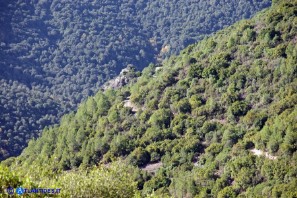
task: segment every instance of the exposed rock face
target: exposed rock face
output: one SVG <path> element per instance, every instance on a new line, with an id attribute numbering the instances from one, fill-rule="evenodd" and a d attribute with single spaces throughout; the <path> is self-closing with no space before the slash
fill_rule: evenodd
<path id="1" fill-rule="evenodd" d="M 133 65 L 129 64 L 126 68 L 122 69 L 122 70 L 119 75 L 115 78 L 105 83 L 102 87 L 104 90 L 109 89 L 117 89 L 124 86 L 130 82 L 138 76 L 138 74 L 135 70 L 135 67 Z"/>

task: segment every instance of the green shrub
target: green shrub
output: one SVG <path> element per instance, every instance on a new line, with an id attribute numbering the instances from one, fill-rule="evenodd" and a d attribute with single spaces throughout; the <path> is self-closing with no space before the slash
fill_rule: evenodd
<path id="1" fill-rule="evenodd" d="M 108 166 L 102 166 L 94 168 L 89 171 L 73 171 L 64 173 L 58 177 L 57 185 L 59 185 L 61 189 L 61 197 L 93 197 L 116 198 L 131 198 L 136 194 L 137 190 L 137 184 L 132 177 L 131 171 L 129 173 L 129 168 L 120 163 L 115 163 Z"/>
<path id="2" fill-rule="evenodd" d="M 241 101 L 237 101 L 233 103 L 230 108 L 231 113 L 235 116 L 242 116 L 246 114 L 249 109 L 249 108 L 246 102 Z"/>

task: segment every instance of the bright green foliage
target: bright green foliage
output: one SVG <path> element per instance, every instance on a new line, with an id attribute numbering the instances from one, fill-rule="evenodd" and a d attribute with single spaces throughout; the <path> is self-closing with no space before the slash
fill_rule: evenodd
<path id="1" fill-rule="evenodd" d="M 10 171 L 7 167 L 0 166 L 0 192 L 1 194 L 6 192 L 6 190 L 8 187 L 12 187 L 15 188 L 22 185 L 22 181 L 20 180 L 18 176 L 17 176 L 11 172 Z"/>
<path id="2" fill-rule="evenodd" d="M 127 169 L 127 167 L 117 163 L 118 164 L 113 164 L 107 167 L 102 166 L 86 171 L 75 171 L 67 173 L 66 172 L 59 176 L 57 180 L 56 185 L 60 186 L 62 190 L 61 197 L 93 197 L 116 198 L 131 198 L 136 194 L 137 190 L 136 182 L 134 181 L 132 176 Z"/>
<path id="3" fill-rule="evenodd" d="M 103 165 L 98 167 L 94 167 L 87 170 L 74 170 L 69 172 L 57 173 L 53 177 L 43 169 L 29 169 L 25 172 L 28 176 L 25 182 L 19 179 L 24 177 L 24 173 L 18 172 L 20 173 L 11 172 L 8 168 L 0 166 L 0 177 L 1 193 L 6 193 L 6 188 L 11 187 L 16 188 L 20 186 L 30 189 L 33 188 L 41 188 L 46 186 L 48 188 L 60 188 L 61 190 L 57 197 L 97 197 L 116 198 L 114 197 L 123 198 L 137 197 L 137 184 L 133 177 L 134 171 L 134 167 L 126 166 L 120 162 L 107 165 Z M 37 185 L 30 184 L 28 177 L 32 178 L 35 173 L 35 176 L 42 180 L 36 181 Z M 40 194 L 32 194 L 31 197 L 44 197 Z"/>
<path id="4" fill-rule="evenodd" d="M 24 176 L 26 175 L 17 174 L 17 172 L 11 171 L 8 167 L 1 165 L 0 166 L 0 197 L 6 197 L 8 196 L 7 192 L 7 188 L 12 188 L 16 189 L 18 187 L 29 188 L 27 189 L 35 188 L 38 186 L 32 182 L 32 177 Z M 38 197 L 39 196 L 38 195 L 32 195 L 31 197 Z M 39 197 L 42 197 L 44 196 L 40 196 L 40 194 Z"/>
<path id="5" fill-rule="evenodd" d="M 227 187 L 225 188 L 221 191 L 218 193 L 218 198 L 235 198 L 236 196 L 236 195 L 233 189 L 231 188 L 233 187 Z"/>
<path id="6" fill-rule="evenodd" d="M 152 115 L 149 120 L 149 123 L 155 126 L 162 127 L 168 126 L 170 123 L 171 116 L 171 112 L 167 109 L 160 109 L 156 111 L 152 114 Z"/>

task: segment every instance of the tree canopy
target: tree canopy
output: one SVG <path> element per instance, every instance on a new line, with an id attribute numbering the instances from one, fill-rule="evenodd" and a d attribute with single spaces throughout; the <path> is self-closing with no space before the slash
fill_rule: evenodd
<path id="1" fill-rule="evenodd" d="M 95 94 L 105 82 L 119 74 L 121 70 L 131 63 L 140 71 L 151 62 L 155 63 L 172 54 L 177 54 L 181 49 L 222 28 L 233 23 L 239 19 L 248 18 L 258 11 L 270 5 L 270 0 L 255 0 L 247 1 L 243 0 L 211 1 L 189 1 L 177 0 L 173 1 L 159 0 L 132 0 L 128 1 L 110 0 L 74 0 L 70 1 L 48 0 L 39 1 L 35 0 L 0 1 L 0 21 L 1 25 L 0 36 L 0 137 L 0 160 L 20 153 L 30 139 L 38 137 L 39 133 L 44 127 L 57 123 L 63 114 L 76 109 L 78 104 L 91 95 Z"/>
<path id="2" fill-rule="evenodd" d="M 272 7 L 258 14 L 250 20 L 243 20 L 201 41 L 186 48 L 177 56 L 173 56 L 162 63 L 162 70 L 151 64 L 136 81 L 116 90 L 107 90 L 87 99 L 76 111 L 63 117 L 59 125 L 44 129 L 40 138 L 30 141 L 29 145 L 19 157 L 6 160 L 3 164 L 8 165 L 12 171 L 23 173 L 23 177 L 30 176 L 30 167 L 34 169 L 43 168 L 47 173 L 44 177 L 34 173 L 33 183 L 42 184 L 55 174 L 52 185 L 58 184 L 64 185 L 67 192 L 71 191 L 67 179 L 72 176 L 80 181 L 86 175 L 84 171 L 96 166 L 109 165 L 116 161 L 133 166 L 133 171 L 128 173 L 131 177 L 123 182 L 131 182 L 131 186 L 124 183 L 124 188 L 134 193 L 131 179 L 137 183 L 138 193 L 144 196 L 177 197 L 296 197 L 297 193 L 297 155 L 296 151 L 297 111 L 297 91 L 296 87 L 297 67 L 296 23 L 297 1 L 280 0 L 274 3 Z M 125 105 L 128 101 L 138 108 L 133 112 L 131 106 Z M 85 186 L 91 181 L 86 179 Z"/>

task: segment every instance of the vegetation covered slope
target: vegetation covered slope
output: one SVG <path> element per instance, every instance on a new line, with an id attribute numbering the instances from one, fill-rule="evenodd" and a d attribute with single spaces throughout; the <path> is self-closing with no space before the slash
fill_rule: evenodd
<path id="1" fill-rule="evenodd" d="M 44 130 L 41 137 L 30 142 L 28 147 L 17 159 L 10 159 L 5 162 L 13 170 L 30 174 L 28 169 L 40 166 L 51 174 L 58 174 L 49 181 L 60 184 L 59 173 L 62 170 L 76 169 L 78 166 L 82 170 L 93 165 L 110 163 L 121 159 L 126 163 L 144 169 L 135 171 L 134 175 L 143 196 L 153 194 L 162 196 L 185 197 L 297 197 L 297 107 L 297 1 L 280 0 L 269 9 L 260 13 L 251 20 L 243 20 L 184 50 L 178 56 L 174 56 L 163 62 L 163 68 L 156 68 L 153 64 L 144 69 L 137 82 L 117 90 L 106 90 L 91 97 L 78 108 L 77 112 L 64 116 L 59 126 L 52 127 Z M 160 163 L 161 167 L 153 173 L 147 173 L 144 168 L 147 164 Z M 269 154 L 258 156 L 253 154 L 252 149 L 257 149 Z M 34 174 L 35 181 L 40 181 L 39 174 Z M 126 107 L 128 102 L 136 108 Z"/>
<path id="2" fill-rule="evenodd" d="M 75 109 L 80 102 L 97 91 L 104 82 L 117 74 L 129 64 L 133 64 L 139 70 L 160 58 L 176 52 L 188 45 L 215 31 L 233 23 L 240 19 L 249 17 L 258 11 L 270 5 L 270 0 L 257 0 L 245 1 L 229 0 L 222 2 L 218 1 L 148 0 L 131 1 L 107 0 L 73 0 L 69 1 L 49 0 L 38 1 L 34 0 L 24 1 L 20 0 L 0 1 L 0 21 L 1 25 L 0 36 L 0 142 L 0 160 L 9 156 L 18 154 L 27 145 L 27 141 L 36 136 L 44 127 L 57 122 L 64 113 Z"/>

